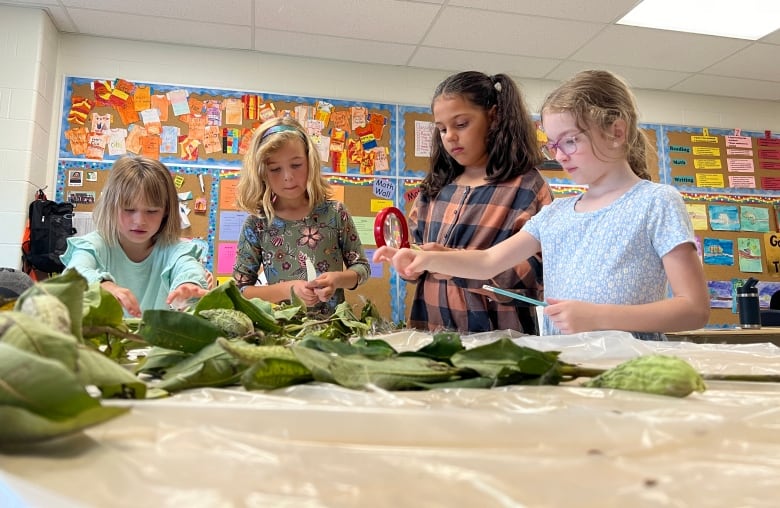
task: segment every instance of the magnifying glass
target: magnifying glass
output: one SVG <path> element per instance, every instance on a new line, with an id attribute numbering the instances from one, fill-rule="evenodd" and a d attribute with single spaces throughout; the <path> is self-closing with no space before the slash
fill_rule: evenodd
<path id="1" fill-rule="evenodd" d="M 381 210 L 376 216 L 374 226 L 374 236 L 377 246 L 387 246 L 398 249 L 410 247 L 408 225 L 403 213 L 397 207 L 388 207 Z"/>

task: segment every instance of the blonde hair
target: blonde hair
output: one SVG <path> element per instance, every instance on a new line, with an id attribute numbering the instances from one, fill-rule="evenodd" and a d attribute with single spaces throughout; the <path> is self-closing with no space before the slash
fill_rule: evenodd
<path id="1" fill-rule="evenodd" d="M 125 156 L 114 162 L 107 182 L 95 206 L 94 213 L 96 228 L 108 244 L 113 246 L 119 244 L 118 215 L 123 208 L 131 208 L 141 201 L 149 206 L 162 208 L 164 215 L 159 229 L 152 238 L 153 242 L 162 245 L 172 245 L 180 241 L 181 227 L 178 209 L 178 197 L 172 176 L 166 166 L 159 161 L 143 157 Z"/>
<path id="2" fill-rule="evenodd" d="M 618 76 L 608 71 L 598 70 L 587 70 L 579 73 L 562 84 L 547 97 L 542 107 L 542 119 L 546 112 L 568 112 L 574 117 L 577 128 L 587 132 L 594 126 L 605 133 L 616 120 L 621 119 L 626 122 L 626 157 L 634 173 L 642 179 L 651 180 L 648 170 L 647 152 L 651 149 L 646 135 L 638 126 L 638 109 L 634 95 L 627 84 Z"/>
<path id="3" fill-rule="evenodd" d="M 282 117 L 269 120 L 260 125 L 253 135 L 249 149 L 244 159 L 237 188 L 237 204 L 239 208 L 252 214 L 263 214 L 270 222 L 275 216 L 273 202 L 274 196 L 267 182 L 267 162 L 271 156 L 288 143 L 296 141 L 302 141 L 307 155 L 308 172 L 306 188 L 309 203 L 309 211 L 330 197 L 330 186 L 321 174 L 321 160 L 317 148 L 299 123 L 291 117 Z"/>

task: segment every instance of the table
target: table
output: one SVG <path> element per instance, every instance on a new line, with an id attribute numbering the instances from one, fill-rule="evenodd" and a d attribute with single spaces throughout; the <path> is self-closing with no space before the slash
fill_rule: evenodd
<path id="1" fill-rule="evenodd" d="M 736 344 L 759 343 L 768 342 L 780 346 L 780 327 L 763 327 L 756 329 L 726 328 L 706 328 L 690 331 L 665 333 L 670 340 L 685 341 L 708 344 Z"/>
<path id="2" fill-rule="evenodd" d="M 133 407 L 128 414 L 68 438 L 27 449 L 0 454 L 0 506 L 119 507 L 157 506 L 202 508 L 288 506 L 325 507 L 539 507 L 543 506 L 600 507 L 649 506 L 775 508 L 780 490 L 780 384 L 711 381 L 706 391 L 681 399 L 633 392 L 584 388 L 576 381 L 563 386 L 511 386 L 488 389 L 387 392 L 379 389 L 349 390 L 334 385 L 313 383 L 267 392 L 247 392 L 240 389 L 205 389 L 185 391 L 165 400 L 104 402 Z M 525 346 L 560 351 L 564 361 L 605 368 L 635 356 L 654 353 L 681 356 L 702 373 L 780 373 L 780 348 L 770 344 L 698 344 L 690 342 L 642 342 L 623 332 L 592 332 L 585 334 L 549 337 L 519 336 L 512 339 Z M 430 337 L 420 333 L 388 339 L 398 349 L 419 349 Z M 467 347 L 498 338 L 487 335 L 463 339 Z"/>

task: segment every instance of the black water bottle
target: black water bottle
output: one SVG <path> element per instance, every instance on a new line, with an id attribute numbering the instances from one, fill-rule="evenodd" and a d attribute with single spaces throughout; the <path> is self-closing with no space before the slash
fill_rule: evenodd
<path id="1" fill-rule="evenodd" d="M 760 316 L 760 310 L 758 290 L 755 286 L 758 281 L 751 277 L 741 286 L 737 288 L 737 308 L 739 316 L 740 328 L 756 329 L 761 327 Z"/>

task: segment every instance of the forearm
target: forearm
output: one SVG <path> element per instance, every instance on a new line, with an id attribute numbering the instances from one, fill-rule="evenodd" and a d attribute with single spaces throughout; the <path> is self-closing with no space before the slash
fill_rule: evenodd
<path id="1" fill-rule="evenodd" d="M 257 298 L 274 303 L 279 303 L 283 301 L 289 301 L 291 297 L 291 292 L 295 281 L 292 280 L 288 281 L 283 281 L 269 285 L 255 285 L 243 286 L 241 290 L 243 296 L 248 299 Z"/>
<path id="2" fill-rule="evenodd" d="M 612 305 L 606 304 L 597 306 L 595 329 L 604 330 L 620 330 L 636 332 L 664 332 L 683 331 L 701 328 L 706 325 L 709 315 L 709 307 L 685 297 L 675 297 L 651 303 L 634 305 Z"/>

